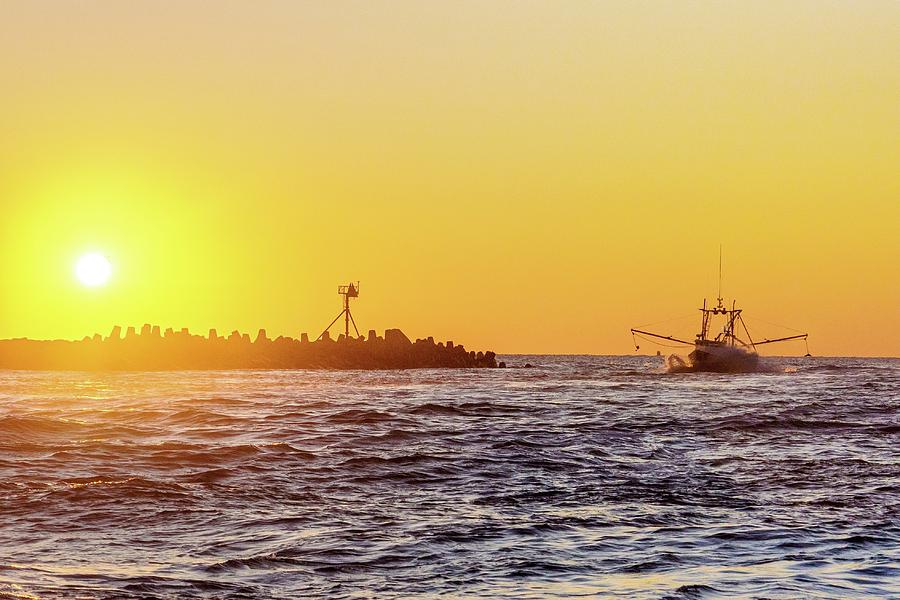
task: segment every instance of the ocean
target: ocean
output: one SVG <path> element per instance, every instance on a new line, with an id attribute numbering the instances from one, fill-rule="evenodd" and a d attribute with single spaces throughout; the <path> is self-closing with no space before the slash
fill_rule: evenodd
<path id="1" fill-rule="evenodd" d="M 900 598 L 900 359 L 767 358 L 777 372 L 742 374 L 665 373 L 659 357 L 502 356 L 509 369 L 370 371 L 260 371 L 117 373 L 0 371 L 0 598 L 160 599 L 165 598 L 543 598 L 566 597 L 675 598 Z"/>

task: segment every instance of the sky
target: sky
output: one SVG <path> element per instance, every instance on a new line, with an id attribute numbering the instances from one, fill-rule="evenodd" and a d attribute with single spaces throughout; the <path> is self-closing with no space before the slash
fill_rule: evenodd
<path id="1" fill-rule="evenodd" d="M 270 336 L 317 334 L 340 310 L 339 283 L 362 282 L 353 313 L 362 330 L 400 327 L 412 338 L 428 336 L 501 352 L 624 354 L 635 352 L 628 328 L 663 321 L 661 333 L 693 336 L 702 299 L 716 297 L 719 246 L 724 247 L 723 295 L 739 302 L 755 337 L 774 337 L 807 330 L 813 355 L 900 356 L 900 3 L 892 1 L 620 2 L 392 2 L 4 0 L 0 10 L 0 337 L 79 338 L 120 325 L 251 331 L 266 327 Z M 73 274 L 77 258 L 93 250 L 108 256 L 114 271 L 107 285 L 86 288 Z M 777 352 L 802 355 L 806 348 L 793 342 Z"/>

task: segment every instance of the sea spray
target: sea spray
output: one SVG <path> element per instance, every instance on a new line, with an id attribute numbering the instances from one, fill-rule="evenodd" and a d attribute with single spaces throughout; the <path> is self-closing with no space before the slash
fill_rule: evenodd
<path id="1" fill-rule="evenodd" d="M 690 356 L 686 357 L 675 354 L 668 355 L 665 360 L 666 371 L 670 373 L 702 372 L 707 371 L 726 373 L 756 373 L 781 372 L 782 369 L 763 360 L 756 354 L 739 347 L 716 347 L 715 363 L 705 362 L 700 364 Z"/>

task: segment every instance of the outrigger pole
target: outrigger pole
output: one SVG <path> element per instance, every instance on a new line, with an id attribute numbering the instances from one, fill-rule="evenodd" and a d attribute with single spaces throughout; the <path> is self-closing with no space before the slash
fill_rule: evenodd
<path id="1" fill-rule="evenodd" d="M 692 345 L 694 342 L 689 342 L 676 338 L 669 336 L 665 336 L 641 330 L 637 329 L 632 329 L 630 330 L 633 335 L 638 334 L 644 335 L 676 342 L 681 344 L 688 345 Z"/>
<path id="2" fill-rule="evenodd" d="M 798 339 L 802 339 L 806 340 L 808 338 L 808 334 L 802 334 L 798 335 L 790 336 L 770 340 L 768 339 L 761 341 L 752 343 L 756 346 L 764 344 L 786 341 Z"/>
<path id="3" fill-rule="evenodd" d="M 632 335 L 638 334 L 671 341 L 686 345 L 691 345 L 694 344 L 671 336 L 665 336 L 637 329 L 630 329 Z M 768 339 L 761 341 L 752 342 L 747 346 L 755 346 L 779 342 L 802 339 L 807 341 L 808 337 L 808 334 L 801 334 L 797 335 L 773 339 Z"/>

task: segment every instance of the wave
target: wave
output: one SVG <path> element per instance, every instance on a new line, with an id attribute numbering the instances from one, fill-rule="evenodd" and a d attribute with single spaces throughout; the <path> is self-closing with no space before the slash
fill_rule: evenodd
<path id="1" fill-rule="evenodd" d="M 691 600 L 719 596 L 723 591 L 711 586 L 700 584 L 693 584 L 691 585 L 685 585 L 678 587 L 674 592 L 662 596 L 659 600 Z"/>
<path id="2" fill-rule="evenodd" d="M 415 453 L 411 454 L 389 457 L 370 456 L 364 457 L 356 457 L 348 459 L 340 463 L 342 466 L 354 468 L 367 468 L 387 466 L 408 466 L 415 465 L 426 462 L 440 462 L 448 460 L 448 458 L 424 453 Z"/>
<path id="3" fill-rule="evenodd" d="M 487 401 L 483 402 L 464 402 L 457 404 L 447 404 L 427 402 L 412 408 L 409 412 L 415 415 L 454 416 L 486 416 L 515 414 L 527 409 L 511 404 L 506 404 Z"/>
<path id="4" fill-rule="evenodd" d="M 328 417 L 329 421 L 340 423 L 368 424 L 394 420 L 396 419 L 395 415 L 383 411 L 367 409 L 351 409 L 339 412 Z"/>
<path id="5" fill-rule="evenodd" d="M 523 589 L 535 597 L 624 595 L 638 599 L 790 596 L 896 595 L 896 568 L 885 559 L 900 542 L 900 530 L 894 520 L 898 492 L 897 435 L 900 431 L 900 362 L 862 359 L 772 359 L 773 364 L 797 366 L 796 376 L 672 376 L 643 357 L 528 357 L 542 368 L 496 370 L 485 377 L 435 371 L 244 373 L 78 374 L 0 373 L 0 542 L 16 569 L 0 567 L 0 598 L 9 582 L 36 597 L 169 598 L 429 597 L 450 594 L 473 599 L 513 596 Z"/>
<path id="6" fill-rule="evenodd" d="M 825 419 L 803 419 L 795 417 L 781 417 L 776 415 L 764 416 L 745 415 L 711 420 L 707 422 L 712 430 L 753 431 L 784 430 L 814 431 L 819 430 L 845 430 L 863 428 L 872 428 L 870 424 L 856 422 Z"/>
<path id="7" fill-rule="evenodd" d="M 66 419 L 30 416 L 5 416 L 0 418 L 0 435 L 37 435 L 50 434 L 57 435 L 77 433 L 90 430 L 91 426 L 84 423 Z"/>

